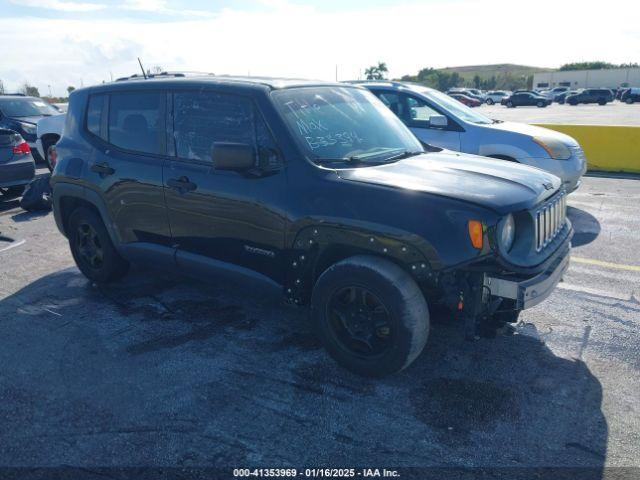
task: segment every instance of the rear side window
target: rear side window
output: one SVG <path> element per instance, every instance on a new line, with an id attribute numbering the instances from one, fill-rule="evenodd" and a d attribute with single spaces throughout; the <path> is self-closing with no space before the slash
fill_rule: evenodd
<path id="1" fill-rule="evenodd" d="M 92 95 L 89 99 L 87 110 L 86 126 L 88 131 L 97 136 L 106 140 L 106 133 L 103 128 L 103 114 L 105 114 L 105 105 L 106 95 Z"/>
<path id="2" fill-rule="evenodd" d="M 158 92 L 125 92 L 110 94 L 108 130 L 109 142 L 116 146 L 130 151 L 153 154 L 162 154 L 165 134 L 164 119 L 164 107 L 165 95 Z"/>
<path id="3" fill-rule="evenodd" d="M 176 156 L 185 159 L 212 161 L 212 147 L 215 142 L 226 142 L 247 144 L 254 147 L 259 156 L 259 161 L 265 165 L 274 166 L 279 162 L 274 142 L 260 114 L 255 109 L 252 101 L 246 98 L 233 95 L 210 92 L 175 92 L 174 97 L 174 132 Z"/>

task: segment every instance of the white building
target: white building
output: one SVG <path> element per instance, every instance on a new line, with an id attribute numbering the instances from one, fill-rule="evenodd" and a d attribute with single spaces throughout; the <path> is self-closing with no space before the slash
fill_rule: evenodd
<path id="1" fill-rule="evenodd" d="M 594 88 L 603 87 L 607 88 L 628 87 L 640 87 L 640 68 L 621 68 L 619 69 L 581 70 L 575 71 L 562 71 L 542 72 L 534 74 L 533 85 L 533 89 L 544 89 L 565 86 L 572 88 Z"/>

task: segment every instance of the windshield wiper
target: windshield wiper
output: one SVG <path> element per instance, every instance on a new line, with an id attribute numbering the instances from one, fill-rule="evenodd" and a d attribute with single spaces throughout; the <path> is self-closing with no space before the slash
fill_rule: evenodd
<path id="1" fill-rule="evenodd" d="M 388 163 L 394 161 L 403 159 L 419 155 L 426 152 L 422 151 L 423 152 L 415 151 L 404 151 L 404 152 L 394 155 L 383 160 L 379 163 Z"/>

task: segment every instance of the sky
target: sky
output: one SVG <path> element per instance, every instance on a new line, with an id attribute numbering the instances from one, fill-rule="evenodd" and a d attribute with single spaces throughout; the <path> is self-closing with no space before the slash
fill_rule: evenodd
<path id="1" fill-rule="evenodd" d="M 87 86 L 139 72 L 137 57 L 141 58 L 146 69 L 158 65 L 165 69 L 210 72 L 218 74 L 278 76 L 329 80 L 357 79 L 362 76 L 365 68 L 380 61 L 386 62 L 391 77 L 417 73 L 421 68 L 502 63 L 513 63 L 543 67 L 557 67 L 570 61 L 602 60 L 614 63 L 640 62 L 640 1 L 622 0 L 612 3 L 610 8 L 603 2 L 547 0 L 423 0 L 419 1 L 385 0 L 330 0 L 311 2 L 292 0 L 0 0 L 0 77 L 7 91 L 18 90 L 26 81 L 38 87 L 41 94 L 66 95 L 67 86 Z"/>

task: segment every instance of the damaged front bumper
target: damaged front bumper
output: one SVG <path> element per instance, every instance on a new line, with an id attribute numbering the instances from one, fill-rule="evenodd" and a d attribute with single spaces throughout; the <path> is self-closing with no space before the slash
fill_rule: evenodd
<path id="1" fill-rule="evenodd" d="M 506 299 L 513 301 L 516 310 L 521 310 L 533 307 L 543 301 L 550 295 L 562 278 L 569 266 L 570 260 L 570 245 L 568 245 L 561 254 L 556 256 L 546 269 L 542 272 L 533 277 L 525 278 L 496 276 L 491 274 L 484 274 L 483 287 L 485 293 L 492 297 Z"/>

